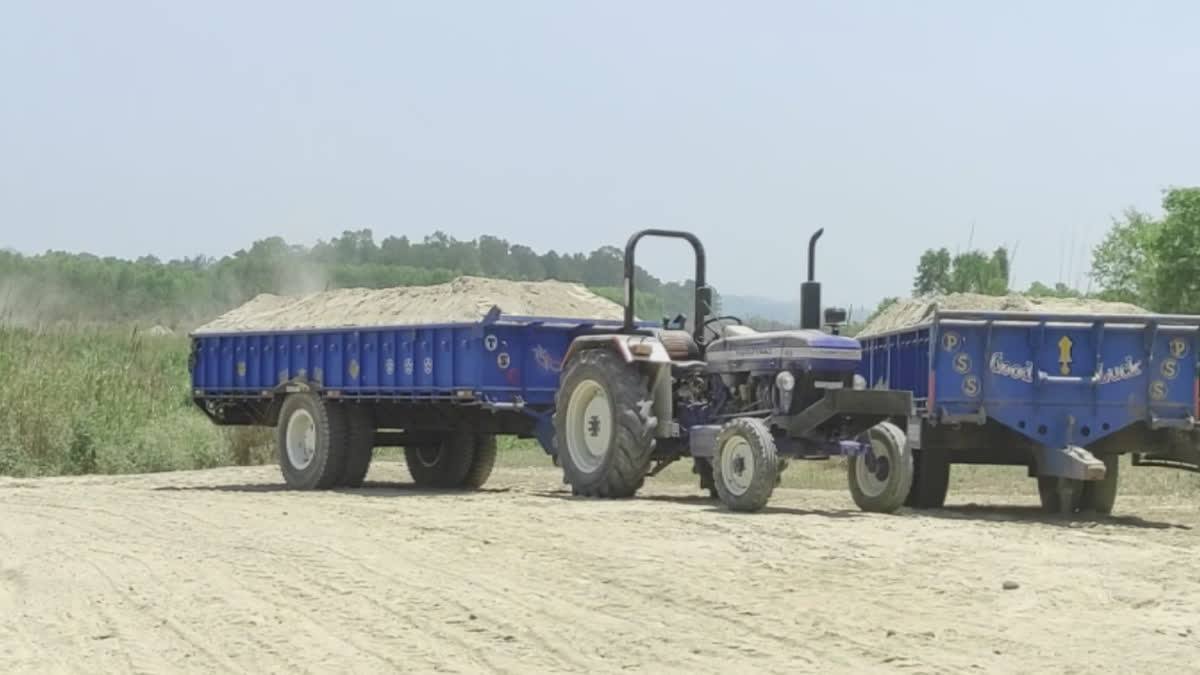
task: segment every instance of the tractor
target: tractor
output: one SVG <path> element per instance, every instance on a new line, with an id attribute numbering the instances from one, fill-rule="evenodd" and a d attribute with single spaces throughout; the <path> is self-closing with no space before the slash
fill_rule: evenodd
<path id="1" fill-rule="evenodd" d="M 842 308 L 825 309 L 822 331 L 821 289 L 814 276 L 816 242 L 825 230 L 816 230 L 808 244 L 808 280 L 801 285 L 800 329 L 758 332 L 736 317 L 712 311 L 712 289 L 706 285 L 706 250 L 694 233 L 651 228 L 632 234 L 623 252 L 624 310 L 621 328 L 578 334 L 564 353 L 552 420 L 554 458 L 576 497 L 630 498 L 653 476 L 675 461 L 691 457 L 701 488 L 731 511 L 754 512 L 765 508 L 789 461 L 846 457 L 849 489 L 856 505 L 864 511 L 892 513 L 906 501 L 913 479 L 913 458 L 904 431 L 913 412 L 911 392 L 872 388 L 855 372 L 863 353 L 857 340 L 838 334 L 848 315 Z M 635 321 L 635 248 L 647 236 L 684 239 L 695 253 L 694 313 L 689 333 L 686 316 L 664 317 L 661 324 Z"/>

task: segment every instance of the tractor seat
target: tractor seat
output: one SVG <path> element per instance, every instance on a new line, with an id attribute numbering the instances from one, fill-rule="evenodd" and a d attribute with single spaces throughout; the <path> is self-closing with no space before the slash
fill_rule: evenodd
<path id="1" fill-rule="evenodd" d="M 699 348 L 692 335 L 686 330 L 663 329 L 658 332 L 658 338 L 665 348 L 672 361 L 688 361 L 701 359 L 701 354 Z"/>
<path id="2" fill-rule="evenodd" d="M 736 324 L 726 324 L 722 326 L 722 338 L 729 338 L 750 335 L 757 333 L 756 330 L 748 326 Z"/>

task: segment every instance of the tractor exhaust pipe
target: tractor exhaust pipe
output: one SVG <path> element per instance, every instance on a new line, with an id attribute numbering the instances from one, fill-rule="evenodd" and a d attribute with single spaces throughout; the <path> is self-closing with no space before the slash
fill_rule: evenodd
<path id="1" fill-rule="evenodd" d="M 823 235 L 823 228 L 816 231 L 810 239 L 808 249 L 808 278 L 801 286 L 801 328 L 819 330 L 821 323 L 821 290 L 820 283 L 815 280 L 815 251 L 817 240 Z"/>

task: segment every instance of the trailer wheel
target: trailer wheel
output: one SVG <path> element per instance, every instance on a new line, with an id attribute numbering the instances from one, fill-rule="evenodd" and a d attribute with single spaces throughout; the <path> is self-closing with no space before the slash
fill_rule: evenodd
<path id="1" fill-rule="evenodd" d="M 943 508 L 948 490 L 950 467 L 949 457 L 944 449 L 913 449 L 914 473 L 912 487 L 904 504 L 917 509 Z"/>
<path id="2" fill-rule="evenodd" d="M 348 430 L 345 467 L 338 485 L 351 488 L 357 488 L 361 486 L 369 469 L 373 454 L 374 446 L 375 422 L 369 408 L 359 405 L 350 405 L 346 411 Z"/>
<path id="3" fill-rule="evenodd" d="M 473 457 L 472 446 L 461 442 L 459 433 L 452 433 L 445 436 L 440 443 L 418 446 L 405 446 L 406 464 L 414 481 L 418 486 L 444 489 L 457 488 L 464 482 L 471 467 Z"/>
<path id="4" fill-rule="evenodd" d="M 469 489 L 477 489 L 482 487 L 487 481 L 493 470 L 498 453 L 496 437 L 492 434 L 477 434 L 471 434 L 472 451 L 472 460 L 462 485 Z"/>
<path id="5" fill-rule="evenodd" d="M 721 501 L 730 511 L 747 512 L 758 511 L 765 507 L 778 482 L 779 474 L 779 461 L 775 441 L 765 423 L 756 418 L 743 417 L 734 419 L 724 425 L 716 440 L 716 450 L 713 463 L 713 478 Z"/>
<path id="6" fill-rule="evenodd" d="M 631 498 L 643 485 L 655 445 L 653 434 L 656 422 L 650 411 L 651 396 L 646 375 L 607 349 L 589 349 L 578 354 L 567 365 L 556 398 L 553 419 L 555 447 L 564 472 L 564 481 L 570 484 L 574 495 L 607 498 Z"/>
<path id="7" fill-rule="evenodd" d="M 862 511 L 885 513 L 893 513 L 903 505 L 912 488 L 914 470 L 912 453 L 908 450 L 905 436 L 898 426 L 890 422 L 882 422 L 868 430 L 865 437 L 872 451 L 852 458 L 847 462 L 849 488 L 853 499 Z"/>
<path id="8" fill-rule="evenodd" d="M 1080 510 L 1086 510 L 1105 515 L 1111 514 L 1118 491 L 1118 483 L 1120 456 L 1115 454 L 1100 456 L 1106 467 L 1105 477 L 1098 481 L 1086 481 L 1083 487 L 1080 505 Z"/>
<path id="9" fill-rule="evenodd" d="M 1039 476 L 1037 480 L 1040 500 L 1042 508 L 1045 512 L 1064 515 L 1072 514 L 1079 510 L 1083 499 L 1085 481 L 1073 479 L 1061 478 L 1054 476 Z"/>
<path id="10" fill-rule="evenodd" d="M 287 485 L 295 489 L 309 490 L 332 488 L 341 477 L 345 464 L 347 437 L 347 423 L 344 409 L 309 392 L 289 394 L 281 406 L 276 435 L 281 471 Z"/>

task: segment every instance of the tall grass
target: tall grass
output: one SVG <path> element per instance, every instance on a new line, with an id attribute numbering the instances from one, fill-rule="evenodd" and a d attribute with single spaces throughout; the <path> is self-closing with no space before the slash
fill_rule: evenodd
<path id="1" fill-rule="evenodd" d="M 212 424 L 190 403 L 187 368 L 188 344 L 185 335 L 151 336 L 132 328 L 94 327 L 73 329 L 0 328 L 0 475 L 36 475 L 144 472 L 213 467 L 227 464 L 256 462 L 265 454 L 264 442 L 268 440 L 261 429 L 222 429 Z"/>

